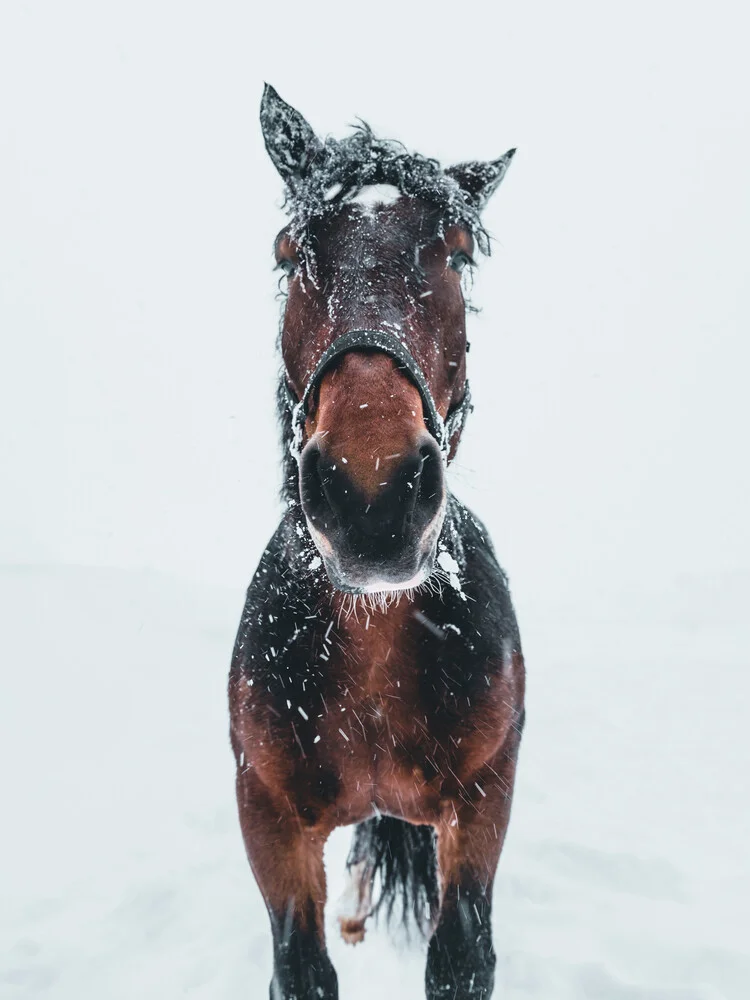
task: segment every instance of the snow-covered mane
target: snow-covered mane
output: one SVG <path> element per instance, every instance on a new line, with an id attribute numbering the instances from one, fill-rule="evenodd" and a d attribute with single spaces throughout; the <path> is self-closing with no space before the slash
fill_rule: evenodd
<path id="1" fill-rule="evenodd" d="M 285 206 L 291 215 L 293 233 L 303 234 L 311 222 L 339 209 L 342 205 L 354 201 L 364 188 L 375 185 L 391 185 L 405 196 L 419 198 L 441 209 L 443 226 L 455 224 L 464 225 L 473 235 L 483 253 L 490 254 L 490 239 L 480 219 L 480 211 L 454 177 L 444 171 L 437 160 L 410 151 L 399 141 L 377 137 L 366 122 L 360 122 L 350 136 L 340 140 L 328 136 L 312 159 L 304 176 L 287 180 Z"/>

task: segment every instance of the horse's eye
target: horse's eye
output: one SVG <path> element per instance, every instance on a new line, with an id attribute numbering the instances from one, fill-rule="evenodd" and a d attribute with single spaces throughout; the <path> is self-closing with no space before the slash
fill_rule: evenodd
<path id="1" fill-rule="evenodd" d="M 282 258 L 278 263 L 278 268 L 282 270 L 287 277 L 291 277 L 296 271 L 296 265 L 290 258 Z"/>
<path id="2" fill-rule="evenodd" d="M 474 261 L 468 253 L 462 250 L 458 250 L 452 254 L 449 260 L 449 266 L 458 273 L 462 273 L 466 266 L 474 266 Z"/>

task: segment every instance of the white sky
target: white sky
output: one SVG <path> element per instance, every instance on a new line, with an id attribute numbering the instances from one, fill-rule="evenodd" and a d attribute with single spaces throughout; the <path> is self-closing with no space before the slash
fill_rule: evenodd
<path id="1" fill-rule="evenodd" d="M 455 488 L 490 525 L 501 558 L 520 594 L 590 600 L 640 590 L 689 614 L 712 592 L 722 607 L 750 588 L 748 429 L 748 125 L 747 14 L 740 3 L 549 3 L 418 5 L 285 4 L 140 2 L 5 3 L 0 18 L 0 298 L 3 506 L 0 561 L 145 567 L 243 587 L 277 518 L 278 449 L 272 408 L 278 309 L 270 248 L 282 223 L 281 184 L 264 152 L 256 114 L 265 78 L 320 131 L 340 135 L 360 115 L 379 131 L 446 161 L 495 157 L 514 144 L 520 153 L 485 216 L 499 243 L 477 277 L 475 297 L 484 314 L 470 320 L 470 369 L 476 405 L 456 468 Z"/>

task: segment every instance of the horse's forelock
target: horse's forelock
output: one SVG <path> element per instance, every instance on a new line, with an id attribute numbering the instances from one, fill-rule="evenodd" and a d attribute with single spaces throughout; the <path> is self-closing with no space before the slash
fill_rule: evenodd
<path id="1" fill-rule="evenodd" d="M 479 212 L 454 178 L 444 171 L 437 160 L 409 151 L 398 141 L 377 137 L 366 122 L 360 122 L 351 135 L 342 140 L 328 138 L 310 162 L 304 176 L 287 188 L 285 205 L 292 218 L 291 229 L 295 239 L 302 244 L 306 243 L 312 224 L 329 216 L 356 198 L 365 187 L 376 185 L 389 185 L 396 188 L 405 196 L 420 199 L 441 209 L 445 225 L 457 224 L 465 226 L 474 236 L 481 251 L 488 255 L 490 251 L 489 237 L 481 222 Z"/>

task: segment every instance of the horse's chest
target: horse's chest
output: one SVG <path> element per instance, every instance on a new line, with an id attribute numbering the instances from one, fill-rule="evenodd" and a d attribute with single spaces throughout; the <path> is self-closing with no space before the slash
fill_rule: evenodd
<path id="1" fill-rule="evenodd" d="M 346 678 L 318 720 L 322 739 L 315 745 L 322 769 L 335 772 L 341 783 L 341 798 L 367 809 L 372 805 L 385 812 L 417 820 L 435 820 L 445 796 L 453 794 L 456 786 L 471 769 L 473 757 L 485 757 L 483 744 L 495 738 L 493 732 L 485 736 L 475 725 L 477 715 L 486 717 L 497 695 L 486 683 L 474 686 L 431 674 L 433 664 L 401 660 L 396 647 L 389 662 L 360 662 L 358 671 L 347 665 Z"/>
<path id="2" fill-rule="evenodd" d="M 415 820 L 434 821 L 445 798 L 454 795 L 477 762 L 486 759 L 504 727 L 502 718 L 504 695 L 502 677 L 485 674 L 487 663 L 474 648 L 448 629 L 440 640 L 414 627 L 414 616 L 401 620 L 390 613 L 367 627 L 330 630 L 319 640 L 291 643 L 270 652 L 255 678 L 250 673 L 237 689 L 242 696 L 240 717 L 248 758 L 266 784 L 284 788 L 283 794 L 317 816 L 321 809 L 333 808 L 340 822 L 357 821 L 376 809 Z"/>

